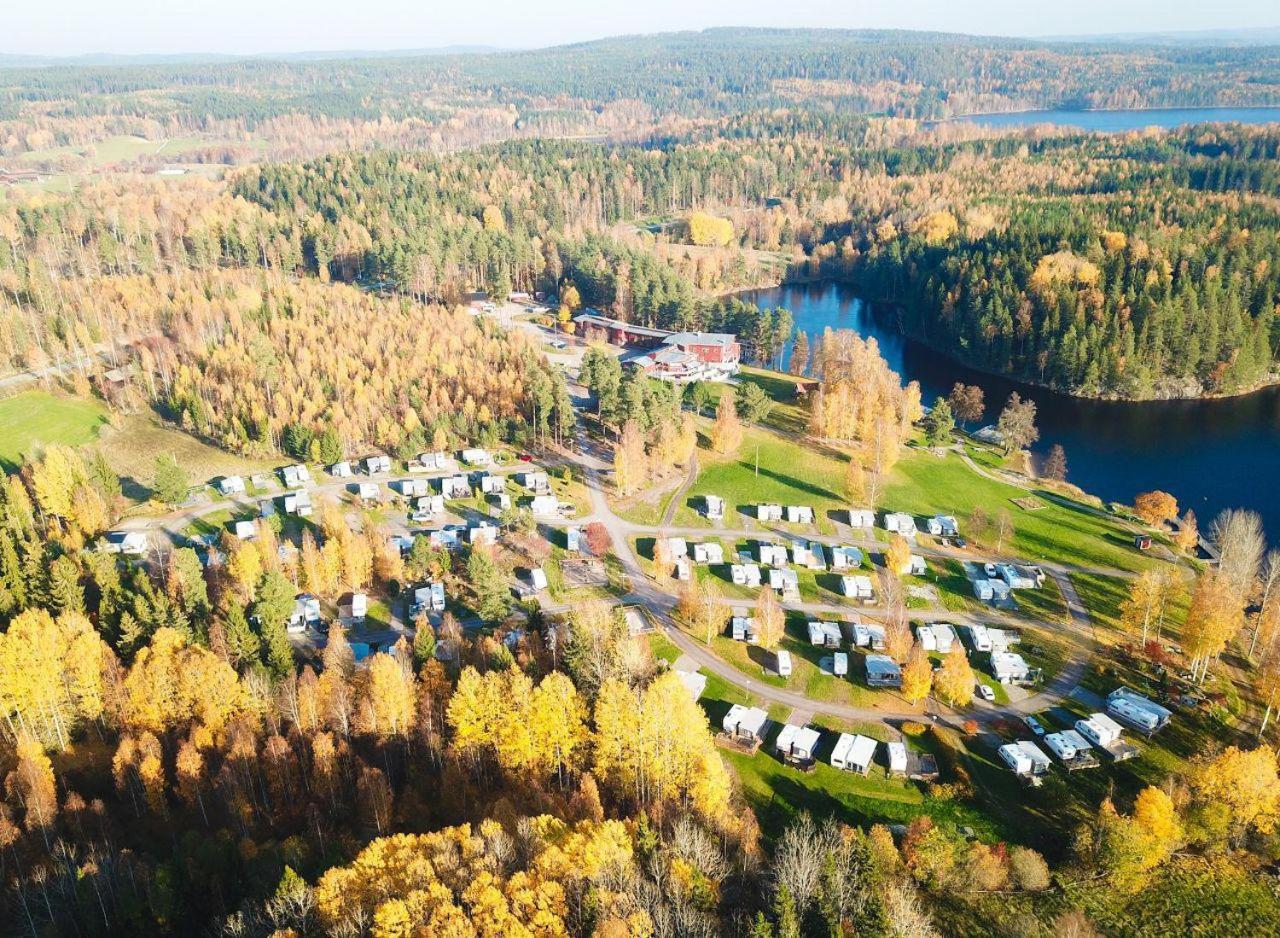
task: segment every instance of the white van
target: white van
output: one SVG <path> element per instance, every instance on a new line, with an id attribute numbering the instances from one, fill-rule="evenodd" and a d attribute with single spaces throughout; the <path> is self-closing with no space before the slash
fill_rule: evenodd
<path id="1" fill-rule="evenodd" d="M 792 662 L 791 657 L 788 651 L 783 650 L 776 653 L 777 672 L 779 676 L 786 677 L 790 677 L 792 673 Z"/>

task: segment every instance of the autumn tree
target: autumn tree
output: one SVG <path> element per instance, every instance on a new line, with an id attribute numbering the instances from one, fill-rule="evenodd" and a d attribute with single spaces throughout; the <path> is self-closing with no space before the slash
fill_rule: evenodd
<path id="1" fill-rule="evenodd" d="M 846 464 L 843 476 L 842 486 L 846 498 L 852 508 L 860 508 L 865 506 L 868 498 L 866 474 L 860 458 L 855 455 L 850 457 Z"/>
<path id="2" fill-rule="evenodd" d="M 1196 516 L 1193 510 L 1188 508 L 1180 520 L 1174 536 L 1174 543 L 1184 554 L 1194 554 L 1198 547 L 1200 538 Z"/>
<path id="3" fill-rule="evenodd" d="M 1266 545 L 1266 541 L 1260 516 L 1254 511 L 1235 509 L 1228 509 L 1218 515 L 1211 526 L 1210 537 L 1218 553 L 1218 568 L 1242 606 L 1247 602 L 1258 578 Z"/>
<path id="4" fill-rule="evenodd" d="M 797 376 L 804 376 L 807 372 L 810 361 L 810 352 L 808 336 L 805 332 L 801 331 L 795 337 L 788 364 L 788 370 L 790 374 Z"/>
<path id="5" fill-rule="evenodd" d="M 954 707 L 967 707 L 973 698 L 975 690 L 975 678 L 962 645 L 958 642 L 953 642 L 951 650 L 945 655 L 942 665 L 934 675 L 934 690 L 937 697 L 944 702 Z"/>
<path id="6" fill-rule="evenodd" d="M 911 546 L 901 535 L 894 534 L 890 538 L 884 553 L 886 568 L 896 575 L 901 576 L 907 573 L 910 568 Z"/>
<path id="7" fill-rule="evenodd" d="M 1213 660 L 1221 653 L 1243 624 L 1243 611 L 1238 598 L 1225 574 L 1216 570 L 1209 570 L 1202 574 L 1196 583 L 1182 633 L 1182 646 L 1190 659 L 1192 673 L 1198 680 L 1203 681 Z"/>
<path id="8" fill-rule="evenodd" d="M 722 391 L 716 413 L 716 417 L 710 432 L 712 450 L 722 454 L 729 454 L 736 451 L 742 440 L 743 433 L 735 404 L 735 394 L 732 388 L 726 386 Z"/>
<path id="9" fill-rule="evenodd" d="M 984 392 L 981 387 L 974 385 L 967 385 L 957 382 L 953 387 L 947 399 L 954 415 L 962 424 L 967 425 L 981 420 L 985 412 Z"/>
<path id="10" fill-rule="evenodd" d="M 1060 444 L 1054 444 L 1051 448 L 1041 467 L 1041 476 L 1049 480 L 1061 482 L 1067 479 L 1067 462 L 1064 449 Z"/>
<path id="11" fill-rule="evenodd" d="M 1016 392 L 1012 392 L 998 419 L 997 429 L 1001 436 L 1006 455 L 1025 449 L 1039 440 L 1039 432 L 1036 425 L 1036 403 L 1031 400 L 1025 400 Z"/>
<path id="12" fill-rule="evenodd" d="M 1167 492 L 1156 490 L 1138 494 L 1134 501 L 1134 513 L 1149 525 L 1156 526 L 1177 518 L 1178 510 L 1176 499 Z"/>
<path id="13" fill-rule="evenodd" d="M 902 696 L 910 703 L 916 703 L 929 695 L 933 678 L 932 666 L 928 657 L 918 641 L 913 643 L 902 671 Z"/>
<path id="14" fill-rule="evenodd" d="M 643 437 L 635 420 L 628 420 L 624 425 L 618 442 L 614 450 L 614 485 L 619 495 L 626 496 L 632 494 L 646 484 L 648 476 L 648 467 Z"/>
<path id="15" fill-rule="evenodd" d="M 760 646 L 770 650 L 775 649 L 783 638 L 785 629 L 785 615 L 776 593 L 772 588 L 765 586 L 761 590 L 757 599 L 755 610 L 756 628 Z"/>
<path id="16" fill-rule="evenodd" d="M 1149 631 L 1154 630 L 1156 637 L 1160 637 L 1169 607 L 1181 593 L 1183 588 L 1176 571 L 1164 566 L 1143 571 L 1129 583 L 1129 595 L 1121 606 L 1120 619 L 1124 628 L 1140 633 L 1142 646 L 1146 646 Z"/>

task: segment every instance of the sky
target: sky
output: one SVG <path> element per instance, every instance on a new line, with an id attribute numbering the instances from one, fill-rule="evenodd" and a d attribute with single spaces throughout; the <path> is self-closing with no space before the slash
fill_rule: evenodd
<path id="1" fill-rule="evenodd" d="M 241 54 L 337 50 L 390 50 L 475 45 L 525 49 L 616 35 L 729 26 L 896 28 L 1013 36 L 1079 35 L 1096 33 L 1175 31 L 1280 26 L 1280 4 L 1275 0 L 1056 0 L 843 0 L 814 4 L 781 3 L 776 0 L 469 0 L 320 0 L 2 0 L 0 19 L 0 53 L 35 55 L 207 53 Z"/>

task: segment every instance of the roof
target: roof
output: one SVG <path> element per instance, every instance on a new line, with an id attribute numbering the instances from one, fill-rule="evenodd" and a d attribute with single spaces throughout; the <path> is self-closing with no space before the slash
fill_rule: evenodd
<path id="1" fill-rule="evenodd" d="M 743 730 L 758 736 L 768 719 L 768 713 L 762 709 L 740 705 L 733 705 L 726 714 L 723 725 L 738 730 Z"/>
<path id="2" fill-rule="evenodd" d="M 680 332 L 668 335 L 664 341 L 668 345 L 711 345 L 727 347 L 736 342 L 736 336 L 724 333 Z"/>
<path id="3" fill-rule="evenodd" d="M 820 732 L 810 727 L 787 723 L 778 734 L 775 746 L 780 750 L 800 749 L 807 753 L 812 754 L 820 741 Z"/>
<path id="4" fill-rule="evenodd" d="M 865 663 L 868 674 L 900 674 L 900 667 L 893 659 L 885 655 L 875 654 L 868 654 L 865 659 Z"/>
<path id="5" fill-rule="evenodd" d="M 676 673 L 683 684 L 689 691 L 694 700 L 700 698 L 705 689 L 707 682 L 707 676 L 697 672 L 676 671 Z"/>
<path id="6" fill-rule="evenodd" d="M 846 761 L 858 765 L 869 765 L 873 759 L 877 743 L 874 739 L 860 734 L 854 737 L 850 750 L 846 756 Z"/>
<path id="7" fill-rule="evenodd" d="M 662 338 L 673 335 L 669 330 L 646 327 L 603 316 L 597 313 L 585 312 L 573 317 L 573 322 L 581 324 L 621 330 L 631 334 Z"/>

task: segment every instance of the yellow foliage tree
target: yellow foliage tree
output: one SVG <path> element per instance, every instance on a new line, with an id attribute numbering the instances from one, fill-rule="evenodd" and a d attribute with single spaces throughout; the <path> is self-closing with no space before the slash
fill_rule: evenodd
<path id="1" fill-rule="evenodd" d="M 689 215 L 687 222 L 691 244 L 703 246 L 725 246 L 733 239 L 734 233 L 733 224 L 729 219 L 719 218 L 698 210 Z"/>
<path id="2" fill-rule="evenodd" d="M 891 572 L 900 576 L 907 573 L 910 567 L 911 547 L 902 535 L 894 534 L 890 538 L 885 551 L 885 566 Z"/>
<path id="3" fill-rule="evenodd" d="M 922 646 L 917 640 L 912 646 L 902 671 L 902 695 L 908 702 L 915 703 L 925 698 L 929 693 L 933 677 L 932 666 Z"/>
<path id="4" fill-rule="evenodd" d="M 973 699 L 975 688 L 975 678 L 962 645 L 958 642 L 953 642 L 950 652 L 945 656 L 942 666 L 934 675 L 934 686 L 937 697 L 945 703 L 955 707 L 967 706 Z"/>

